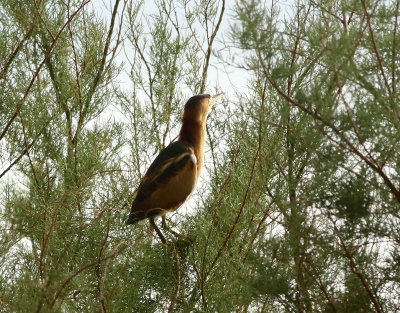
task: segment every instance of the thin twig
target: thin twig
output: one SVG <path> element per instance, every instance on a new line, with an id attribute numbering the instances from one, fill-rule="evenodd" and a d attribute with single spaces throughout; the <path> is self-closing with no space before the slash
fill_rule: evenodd
<path id="1" fill-rule="evenodd" d="M 102 254 L 105 246 L 109 237 L 110 225 L 111 224 L 107 223 L 107 229 L 105 237 L 101 245 L 99 253 L 97 258 L 98 262 L 95 268 L 96 275 L 98 279 L 98 289 L 99 293 L 98 297 L 100 309 L 102 313 L 106 313 L 106 308 L 103 295 L 103 284 L 104 280 L 103 277 L 100 277 L 100 267 Z"/>
<path id="2" fill-rule="evenodd" d="M 5 62 L 3 63 L 2 68 L 0 72 L 0 79 L 3 78 L 5 78 L 7 71 L 12 62 L 18 54 L 26 40 L 28 40 L 32 34 L 35 26 L 35 23 L 32 23 L 32 25 L 30 28 L 19 43 L 17 45 L 15 48 L 9 55 Z"/>
<path id="3" fill-rule="evenodd" d="M 373 48 L 374 51 L 376 56 L 381 74 L 384 80 L 385 85 L 389 94 L 390 99 L 393 101 L 392 92 L 388 81 L 385 73 L 384 68 L 381 57 L 379 53 L 377 45 L 374 34 L 374 31 L 372 27 L 370 19 L 370 15 L 367 10 L 365 0 L 361 0 L 366 17 L 367 23 L 371 39 Z"/>
<path id="4" fill-rule="evenodd" d="M 57 34 L 49 49 L 44 58 L 40 64 L 37 68 L 25 92 L 23 97 L 17 105 L 13 114 L 7 123 L 0 135 L 0 141 L 4 137 L 8 130 L 11 125 L 17 116 L 27 98 L 32 87 L 37 78 L 40 71 L 43 66 L 49 58 L 54 48 L 56 43 L 67 25 L 70 24 L 73 19 L 85 5 L 89 3 L 92 0 L 87 0 L 82 2 L 81 6 L 74 12 L 62 27 Z"/>
<path id="5" fill-rule="evenodd" d="M 82 267 L 67 278 L 62 284 L 60 288 L 55 295 L 53 301 L 52 300 L 50 304 L 52 308 L 60 296 L 64 289 L 69 283 L 70 281 L 82 272 L 87 269 L 99 263 L 101 263 L 110 259 L 122 252 L 122 251 L 128 247 L 128 245 L 126 245 L 121 248 L 119 247 L 124 244 L 123 240 L 122 242 L 118 243 L 111 253 L 107 256 L 99 260 L 96 257 L 96 260 Z"/>
<path id="6" fill-rule="evenodd" d="M 400 1 L 398 0 L 397 1 L 396 6 L 395 17 L 395 21 L 393 29 L 393 33 L 392 52 L 392 83 L 393 97 L 395 100 L 396 96 L 396 87 L 397 77 L 396 72 L 398 68 L 396 65 L 396 60 L 398 60 L 397 56 L 398 52 L 398 49 L 396 48 L 397 40 L 397 33 L 399 22 L 398 20 L 399 16 Z"/>
<path id="7" fill-rule="evenodd" d="M 174 244 L 173 246 L 175 259 L 176 267 L 176 288 L 175 293 L 172 299 L 169 307 L 168 312 L 169 313 L 173 312 L 173 310 L 177 301 L 179 294 L 181 286 L 181 270 L 180 257 L 176 245 Z"/>
<path id="8" fill-rule="evenodd" d="M 250 190 L 254 176 L 255 170 L 255 166 L 259 156 L 261 148 L 261 140 L 259 140 L 258 148 L 254 157 L 249 179 L 245 193 L 239 210 L 229 232 L 225 238 L 223 243 L 216 256 L 212 262 L 208 270 L 205 275 L 205 279 L 208 277 L 212 270 L 215 265 L 222 255 L 222 254 L 226 248 L 231 237 L 232 237 L 233 233 L 237 226 L 240 218 L 243 212 Z"/>
<path id="9" fill-rule="evenodd" d="M 290 96 L 281 89 L 276 81 L 272 77 L 266 66 L 259 50 L 258 47 L 256 52 L 258 59 L 263 68 L 263 72 L 270 83 L 273 87 L 278 93 L 280 95 L 291 104 L 297 107 L 304 112 L 311 116 L 316 120 L 321 122 L 325 126 L 331 129 L 345 144 L 340 146 L 344 147 L 358 156 L 362 160 L 372 169 L 380 175 L 395 197 L 398 202 L 400 202 L 400 191 L 393 183 L 383 170 L 383 168 L 376 164 L 359 151 L 346 137 L 341 131 L 330 122 L 322 118 L 316 111 L 306 107 L 302 104 L 296 101 Z M 332 141 L 338 144 L 339 143 L 336 139 Z M 327 136 L 330 140 L 334 138 Z M 327 135 L 325 131 L 324 134 Z"/>
<path id="10" fill-rule="evenodd" d="M 207 252 L 209 245 L 210 240 L 213 227 L 209 227 L 207 237 L 205 242 L 204 247 L 203 255 L 201 263 L 201 269 L 199 275 L 201 294 L 203 305 L 205 308 L 207 307 L 205 297 L 205 292 L 204 287 L 207 276 L 205 272 L 206 264 L 207 264 L 206 259 Z M 218 207 L 221 202 L 223 198 L 224 191 L 232 177 L 233 169 L 237 161 L 241 149 L 240 145 L 236 150 L 234 157 L 231 161 L 230 170 L 224 181 L 221 186 L 217 195 L 216 199 L 214 199 L 213 203 L 210 207 L 210 211 L 212 207 L 213 208 Z M 217 210 L 214 209 L 212 213 L 212 226 L 215 222 Z"/>
<path id="11" fill-rule="evenodd" d="M 381 306 L 375 296 L 368 282 L 358 267 L 354 259 L 353 254 L 349 249 L 342 237 L 338 228 L 337 227 L 336 222 L 329 213 L 328 217 L 331 221 L 333 225 L 335 232 L 339 239 L 339 244 L 343 250 L 344 252 L 345 257 L 348 259 L 351 271 L 358 277 L 372 302 L 375 308 L 378 313 L 382 312 L 381 307 Z"/>
<path id="12" fill-rule="evenodd" d="M 207 76 L 208 69 L 209 65 L 209 61 L 211 56 L 213 42 L 216 36 L 222 21 L 223 16 L 225 8 L 225 0 L 222 0 L 222 6 L 218 21 L 216 26 L 212 34 L 208 43 L 208 48 L 206 54 L 206 60 L 203 69 L 201 84 L 201 86 L 199 92 L 204 93 Z M 206 24 L 207 26 L 207 22 L 206 20 Z"/>
<path id="13" fill-rule="evenodd" d="M 110 44 L 112 35 L 113 34 L 114 26 L 120 0 L 116 0 L 111 16 L 111 20 L 105 44 L 103 51 L 103 54 L 101 59 L 99 68 L 91 86 L 85 103 L 81 112 L 80 112 L 75 134 L 72 140 L 72 142 L 76 143 L 80 134 L 84 122 L 89 109 L 89 105 L 96 90 L 102 78 L 109 49 Z"/>

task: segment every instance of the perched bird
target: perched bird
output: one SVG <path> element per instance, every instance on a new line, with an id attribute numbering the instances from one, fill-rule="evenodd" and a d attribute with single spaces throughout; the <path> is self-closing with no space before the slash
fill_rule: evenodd
<path id="1" fill-rule="evenodd" d="M 155 226 L 153 218 L 157 216 L 163 216 L 167 213 L 175 210 L 182 205 L 194 189 L 196 185 L 201 172 L 204 161 L 204 152 L 206 129 L 206 120 L 211 108 L 216 101 L 225 94 L 222 93 L 215 96 L 211 96 L 207 94 L 193 96 L 185 104 L 181 130 L 177 141 L 173 142 L 160 152 L 148 169 L 140 184 L 135 198 L 133 202 L 130 215 L 126 223 L 133 224 L 143 219 L 150 218 L 150 221 L 160 235 L 158 228 Z"/>

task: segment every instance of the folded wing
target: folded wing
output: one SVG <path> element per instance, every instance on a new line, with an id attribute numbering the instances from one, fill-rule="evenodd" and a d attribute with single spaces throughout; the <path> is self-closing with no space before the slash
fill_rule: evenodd
<path id="1" fill-rule="evenodd" d="M 196 184 L 197 160 L 192 145 L 182 140 L 180 140 L 172 143 L 160 152 L 149 168 L 142 180 L 139 186 L 137 194 L 133 202 L 130 215 L 126 223 L 131 224 L 148 217 L 162 215 L 169 211 L 175 210 L 183 203 L 193 190 Z"/>

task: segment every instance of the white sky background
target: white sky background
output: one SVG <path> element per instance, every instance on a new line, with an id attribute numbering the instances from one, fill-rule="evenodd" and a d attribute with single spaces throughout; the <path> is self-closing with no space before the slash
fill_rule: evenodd
<path id="1" fill-rule="evenodd" d="M 234 97 L 236 92 L 245 92 L 247 84 L 248 75 L 246 71 L 223 63 L 213 54 L 210 61 L 210 65 L 207 80 L 209 86 L 213 90 L 206 90 L 206 92 L 213 92 L 216 86 L 220 90 L 226 93 L 226 98 Z M 233 16 L 233 10 L 236 1 L 232 0 L 226 0 L 225 10 L 221 25 L 213 45 L 213 50 L 220 52 L 224 50 L 227 51 L 225 47 L 228 43 L 227 35 Z M 130 88 L 130 82 L 129 77 L 126 71 L 130 68 L 128 60 L 125 58 L 130 55 L 129 44 L 124 44 L 124 51 L 120 51 L 116 61 L 125 63 L 125 72 L 121 74 L 118 80 L 120 85 L 124 88 Z M 110 12 L 115 2 L 114 0 L 92 0 L 91 2 L 93 7 L 97 13 L 104 18 L 108 24 L 110 20 Z M 154 2 L 154 1 L 145 0 L 144 15 L 150 14 L 158 10 Z M 220 5 L 217 15 L 219 14 L 221 7 Z M 123 6 L 121 2 L 120 7 Z M 222 54 L 227 55 L 227 53 Z"/>

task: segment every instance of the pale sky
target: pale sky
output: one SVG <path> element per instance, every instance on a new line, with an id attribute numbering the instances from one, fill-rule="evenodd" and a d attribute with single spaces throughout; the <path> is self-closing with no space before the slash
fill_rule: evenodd
<path id="1" fill-rule="evenodd" d="M 224 64 L 213 55 L 210 61 L 210 65 L 208 73 L 208 86 L 210 90 L 206 90 L 207 93 L 213 93 L 215 88 L 217 87 L 219 91 L 225 92 L 227 99 L 235 98 L 235 92 L 246 93 L 248 76 L 247 71 L 236 68 L 225 63 Z M 223 19 L 218 33 L 213 45 L 214 51 L 222 52 L 226 56 L 228 57 L 228 51 L 225 47 L 225 45 L 229 45 L 228 31 L 231 23 L 233 14 L 232 10 L 235 4 L 235 0 L 227 0 Z M 110 18 L 110 10 L 116 1 L 104 0 L 92 0 L 93 7 L 97 13 L 104 17 L 107 22 Z M 146 0 L 144 12 L 146 15 L 151 13 L 158 8 L 156 8 L 154 1 L 150 1 Z M 124 73 L 117 79 L 123 88 L 130 86 L 129 81 L 129 77 Z M 118 56 L 118 61 L 126 63 L 126 56 L 130 52 L 127 51 L 129 44 L 124 45 L 125 51 L 121 51 Z M 231 52 L 238 54 L 236 60 L 240 59 L 241 51 L 231 49 Z M 126 64 L 126 70 L 130 66 Z"/>

